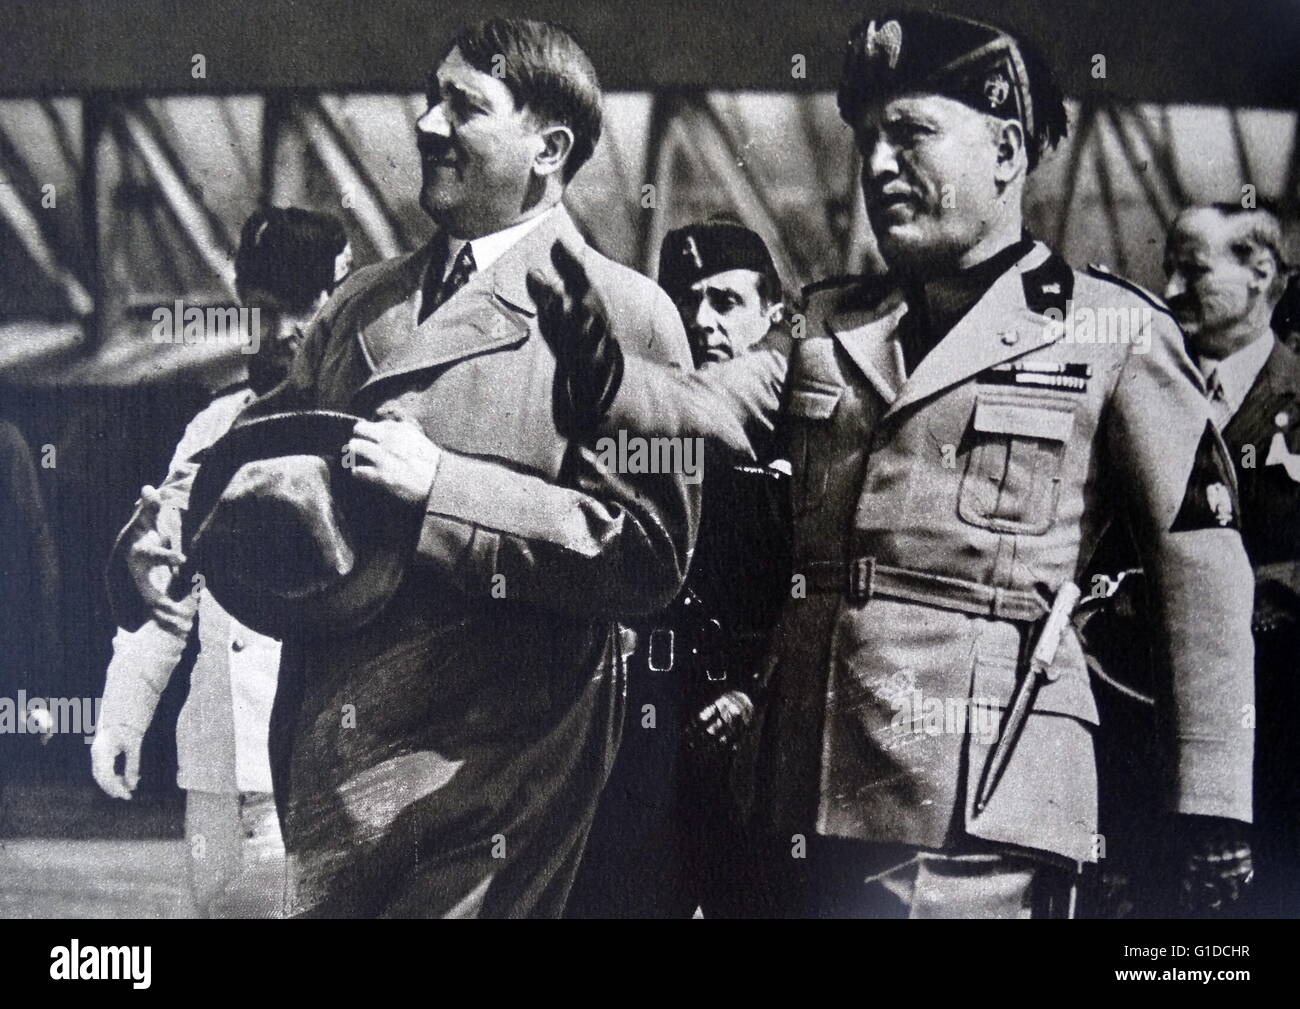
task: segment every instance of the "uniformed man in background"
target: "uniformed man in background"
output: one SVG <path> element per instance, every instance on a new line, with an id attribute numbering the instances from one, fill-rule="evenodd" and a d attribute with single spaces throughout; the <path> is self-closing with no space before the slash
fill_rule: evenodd
<path id="1" fill-rule="evenodd" d="M 1284 253 L 1281 227 L 1275 214 L 1265 207 L 1245 208 L 1236 203 L 1187 208 L 1175 221 L 1168 236 L 1166 256 L 1168 306 L 1185 331 L 1189 347 L 1205 377 L 1213 414 L 1230 452 L 1240 488 L 1242 538 L 1256 574 L 1254 625 L 1256 645 L 1257 740 L 1255 805 L 1258 878 L 1251 903 L 1260 914 L 1294 916 L 1300 912 L 1300 747 L 1292 724 L 1300 699 L 1297 674 L 1300 661 L 1300 358 L 1281 341 L 1270 323 L 1292 272 Z"/>
<path id="2" fill-rule="evenodd" d="M 705 917 L 746 915 L 758 867 L 749 863 L 740 823 L 740 800 L 731 786 L 735 746 L 752 719 L 763 678 L 763 660 L 789 577 L 789 463 L 781 459 L 745 466 L 723 458 L 706 466 L 700 530 L 685 589 L 664 613 L 635 627 L 639 645 L 629 664 L 628 713 L 623 745 L 605 791 L 566 913 L 575 917 L 686 917 L 701 909 Z M 677 307 L 696 367 L 731 360 L 751 350 L 783 316 L 786 301 L 780 277 L 763 238 L 733 219 L 717 216 L 668 232 L 661 246 L 657 280 Z M 653 728 L 646 722 L 646 704 L 654 709 Z"/>
<path id="3" fill-rule="evenodd" d="M 752 716 L 752 697 L 768 637 L 782 599 L 789 566 L 788 543 L 783 531 L 788 510 L 788 460 L 771 458 L 760 465 L 724 465 L 706 469 L 708 514 L 702 514 L 700 533 L 686 587 L 722 630 L 722 655 L 708 657 L 711 664 L 697 689 L 707 703 L 695 713 L 698 729 L 725 746 Z M 727 218 L 718 217 L 669 232 L 662 244 L 658 280 L 678 308 L 696 367 L 728 361 L 747 353 L 783 318 L 786 298 L 768 247 L 757 233 Z"/>
<path id="4" fill-rule="evenodd" d="M 943 917 L 1059 914 L 1068 904 L 1071 871 L 1101 854 L 1096 829 L 1095 703 L 1079 641 L 1059 620 L 1101 533 L 1114 518 L 1131 524 L 1154 586 L 1166 678 L 1161 698 L 1166 809 L 1177 817 L 1179 873 L 1192 909 L 1236 899 L 1251 871 L 1244 836 L 1251 817 L 1252 732 L 1243 717 L 1252 702 L 1251 571 L 1240 539 L 1231 466 L 1177 324 L 1143 293 L 1112 277 L 1078 272 L 1022 230 L 1025 177 L 1067 132 L 1065 106 L 1046 66 L 1007 32 L 950 15 L 912 12 L 872 17 L 853 29 L 838 97 L 841 114 L 856 134 L 869 221 L 889 274 L 814 285 L 803 317 L 737 359 L 686 375 L 622 353 L 585 291 L 581 268 L 558 249 L 564 312 L 543 331 L 557 351 L 574 417 L 650 435 L 705 434 L 751 459 L 785 454 L 792 462 L 794 575 L 770 653 L 771 681 L 756 726 L 756 821 L 768 834 L 773 865 L 786 868 L 771 911 L 790 915 Z"/>

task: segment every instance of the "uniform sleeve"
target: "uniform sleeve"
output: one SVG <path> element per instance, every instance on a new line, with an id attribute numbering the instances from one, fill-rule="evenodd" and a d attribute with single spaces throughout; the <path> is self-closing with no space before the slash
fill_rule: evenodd
<path id="1" fill-rule="evenodd" d="M 508 598 L 570 613 L 624 617 L 661 610 L 675 597 L 684 581 L 699 524 L 699 480 L 688 472 L 634 474 L 615 471 L 594 444 L 570 444 L 557 483 L 512 468 L 497 460 L 478 458 L 444 450 L 429 496 L 417 554 L 459 584 L 467 595 L 489 597 L 496 587 Z M 667 297 L 650 302 L 651 328 L 639 338 L 665 371 L 688 360 L 686 337 Z"/>
<path id="2" fill-rule="evenodd" d="M 710 365 L 696 371 L 674 369 L 632 353 L 626 356 L 622 383 L 602 426 L 602 433 L 615 435 L 621 430 L 645 436 L 680 436 L 709 438 L 728 451 L 749 461 L 770 458 L 793 342 L 788 333 L 773 331 L 748 352 L 728 362 Z"/>
<path id="3" fill-rule="evenodd" d="M 1159 628 L 1160 656 L 1168 673 L 1165 698 L 1174 750 L 1172 800 L 1176 812 L 1251 820 L 1253 736 L 1253 643 L 1250 626 L 1253 591 L 1252 572 L 1237 528 L 1235 483 L 1226 450 L 1210 419 L 1209 406 L 1175 323 L 1162 313 L 1153 318 L 1148 353 L 1135 344 L 1121 370 L 1106 424 L 1121 506 L 1133 530 L 1152 588 Z"/>
<path id="4" fill-rule="evenodd" d="M 126 728 L 143 735 L 150 725 L 160 697 L 182 656 L 193 620 L 196 605 L 188 599 L 183 609 L 184 619 L 150 619 L 133 631 L 118 629 L 113 640 L 113 654 L 107 670 L 100 720 L 100 725 Z"/>
<path id="5" fill-rule="evenodd" d="M 149 726 L 160 697 L 181 658 L 195 618 L 197 603 L 189 594 L 167 610 L 157 609 L 137 630 L 118 629 L 113 641 L 113 653 L 106 675 L 101 720 L 103 724 L 124 727 L 143 734 Z M 192 457 L 219 439 L 227 431 L 248 399 L 240 393 L 216 399 L 190 421 L 169 462 L 168 476 L 159 488 L 165 503 L 183 510 L 187 508 L 190 488 L 198 468 Z M 124 572 L 132 536 L 123 536 L 109 564 L 120 565 Z M 138 522 L 139 504 L 125 532 Z M 128 574 L 121 574 L 128 589 L 135 592 Z"/>
<path id="6" fill-rule="evenodd" d="M 216 441 L 227 431 L 247 402 L 246 394 L 232 394 L 216 399 L 192 418 L 173 452 L 166 477 L 157 489 L 165 505 L 185 512 L 198 466 L 193 457 Z M 132 515 L 116 538 L 105 567 L 105 583 L 115 620 L 135 631 L 148 616 L 129 572 L 128 561 L 132 549 L 146 530 L 144 522 L 142 501 L 137 500 Z"/>
<path id="7" fill-rule="evenodd" d="M 167 476 L 159 487 L 160 495 L 165 503 L 183 510 L 187 509 L 190 490 L 199 466 L 193 458 L 220 439 L 229 429 L 251 399 L 251 393 L 240 392 L 219 397 L 192 418 L 178 442 L 168 466 Z"/>

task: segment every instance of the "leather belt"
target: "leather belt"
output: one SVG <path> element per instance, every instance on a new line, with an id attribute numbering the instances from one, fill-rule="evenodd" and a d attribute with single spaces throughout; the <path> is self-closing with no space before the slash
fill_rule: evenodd
<path id="1" fill-rule="evenodd" d="M 1047 605 L 1039 595 L 1031 591 L 992 587 L 976 582 L 881 564 L 873 556 L 863 556 L 844 561 L 818 561 L 795 566 L 806 573 L 809 587 L 812 591 L 842 593 L 852 602 L 864 602 L 875 596 L 890 598 L 997 619 L 1031 622 L 1041 619 L 1048 611 Z"/>

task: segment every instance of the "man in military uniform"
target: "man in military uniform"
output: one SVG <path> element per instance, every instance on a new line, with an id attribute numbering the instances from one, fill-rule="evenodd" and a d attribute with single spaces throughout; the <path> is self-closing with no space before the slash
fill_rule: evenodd
<path id="1" fill-rule="evenodd" d="M 789 463 L 783 460 L 741 466 L 724 459 L 707 466 L 700 530 L 684 590 L 664 613 L 635 627 L 640 645 L 629 663 L 628 718 L 621 750 L 602 799 L 566 914 L 577 917 L 684 917 L 701 907 L 706 917 L 745 914 L 757 867 L 748 864 L 731 774 L 735 744 L 753 718 L 755 695 L 762 685 L 763 660 L 789 577 Z M 732 219 L 715 217 L 668 232 L 661 246 L 658 280 L 678 309 L 696 367 L 746 354 L 783 316 L 785 299 L 779 273 L 761 236 Z"/>
<path id="2" fill-rule="evenodd" d="M 1291 721 L 1300 699 L 1297 683 L 1297 659 L 1300 649 L 1300 358 L 1280 341 L 1270 323 L 1291 273 L 1282 251 L 1282 232 L 1277 218 L 1269 209 L 1218 204 L 1186 209 L 1173 224 L 1166 246 L 1167 302 L 1186 333 L 1188 344 L 1205 378 L 1213 412 L 1233 461 L 1240 489 L 1242 537 L 1256 575 L 1255 608 L 1257 720 L 1256 801 L 1256 841 L 1259 875 L 1252 904 L 1262 913 L 1293 916 L 1300 911 L 1300 748 Z"/>
<path id="3" fill-rule="evenodd" d="M 705 494 L 707 502 L 686 588 L 721 630 L 721 654 L 705 656 L 704 682 L 695 684 L 695 692 L 708 702 L 695 713 L 699 730 L 726 745 L 750 719 L 753 687 L 784 592 L 789 562 L 784 516 L 788 516 L 788 461 L 774 458 L 759 465 L 723 465 L 710 469 Z M 749 351 L 782 319 L 785 309 L 781 281 L 766 245 L 757 233 L 723 217 L 668 232 L 660 251 L 659 282 L 678 308 L 696 367 L 731 360 Z"/>
<path id="4" fill-rule="evenodd" d="M 868 217 L 890 274 L 813 285 L 803 317 L 738 359 L 685 375 L 621 353 L 583 290 L 581 270 L 558 250 L 566 325 L 545 328 L 564 372 L 574 420 L 655 435 L 701 433 L 753 459 L 776 451 L 792 460 L 793 576 L 769 658 L 770 684 L 756 726 L 757 817 L 788 873 L 773 911 L 812 915 L 1017 916 L 1058 909 L 1072 868 L 1096 858 L 1095 704 L 1077 636 L 1043 614 L 1068 592 L 1112 518 L 1130 523 L 1155 586 L 1166 680 L 1162 695 L 1168 809 L 1178 816 L 1179 866 L 1190 900 L 1203 907 L 1235 898 L 1250 870 L 1241 842 L 1251 815 L 1252 734 L 1242 718 L 1252 701 L 1251 574 L 1237 526 L 1233 476 L 1195 369 L 1174 321 L 1143 293 L 1112 277 L 1078 272 L 1023 231 L 1021 204 L 1026 175 L 1067 130 L 1063 102 L 1045 66 L 1004 31 L 955 17 L 916 11 L 871 19 L 853 31 L 839 94 L 840 111 L 857 136 Z"/>

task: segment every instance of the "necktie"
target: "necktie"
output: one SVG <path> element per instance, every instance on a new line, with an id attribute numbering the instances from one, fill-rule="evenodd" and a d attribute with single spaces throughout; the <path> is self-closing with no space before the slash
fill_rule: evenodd
<path id="1" fill-rule="evenodd" d="M 422 305 L 420 316 L 421 322 L 448 300 L 469 281 L 476 269 L 471 244 L 467 242 L 461 249 L 456 258 L 451 269 L 438 287 L 434 296 Z"/>
<path id="2" fill-rule="evenodd" d="M 1232 412 L 1217 369 L 1211 371 L 1206 380 L 1213 417 L 1218 428 L 1223 429 L 1231 418 Z"/>

